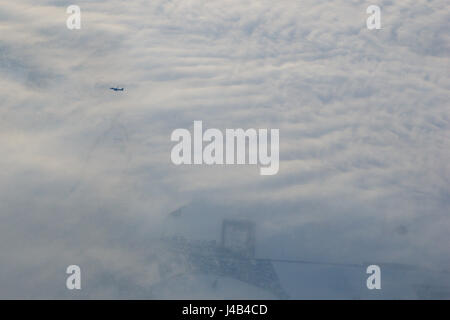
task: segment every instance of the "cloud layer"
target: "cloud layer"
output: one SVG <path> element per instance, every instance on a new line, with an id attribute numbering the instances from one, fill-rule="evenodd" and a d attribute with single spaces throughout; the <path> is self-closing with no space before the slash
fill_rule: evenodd
<path id="1" fill-rule="evenodd" d="M 365 26 L 369 1 L 252 1 L 248 0 L 100 1 L 40 1 L 3 2 L 0 9 L 0 164 L 2 168 L 0 183 L 0 297 L 73 297 L 65 288 L 65 266 L 74 263 L 84 267 L 89 284 L 79 297 L 150 297 L 148 288 L 163 281 L 158 264 L 173 259 L 159 240 L 163 226 L 172 233 L 194 238 L 218 239 L 221 220 L 230 216 L 257 220 L 259 256 L 353 262 L 375 261 L 418 265 L 436 270 L 450 269 L 450 212 L 449 39 L 450 9 L 446 1 L 378 1 L 382 11 L 382 30 L 369 31 Z M 192 129 L 193 120 L 202 120 L 205 128 L 280 128 L 280 170 L 277 176 L 261 177 L 254 166 L 174 166 L 170 161 L 170 133 L 177 128 Z M 66 27 L 66 6 L 77 3 L 82 11 L 82 30 L 69 31 Z M 184 205 L 187 209 L 182 227 L 167 221 L 169 213 Z M 125 93 L 108 92 L 109 86 L 125 86 Z M 327 297 L 326 290 L 316 295 Z"/>

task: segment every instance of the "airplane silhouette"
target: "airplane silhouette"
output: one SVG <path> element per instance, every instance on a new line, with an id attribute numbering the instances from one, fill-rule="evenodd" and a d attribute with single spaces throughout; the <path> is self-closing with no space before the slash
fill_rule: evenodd
<path id="1" fill-rule="evenodd" d="M 116 91 L 124 91 L 124 88 L 112 87 L 108 89 L 110 89 Z"/>

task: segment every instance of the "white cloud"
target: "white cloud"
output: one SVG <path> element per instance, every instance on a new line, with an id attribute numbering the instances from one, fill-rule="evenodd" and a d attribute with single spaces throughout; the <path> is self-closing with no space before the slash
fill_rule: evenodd
<path id="1" fill-rule="evenodd" d="M 378 1 L 382 11 L 382 30 L 368 31 L 365 26 L 367 1 L 263 1 L 176 0 L 162 1 L 77 1 L 82 11 L 82 30 L 67 31 L 65 5 L 53 1 L 5 3 L 0 12 L 0 95 L 2 99 L 0 115 L 0 164 L 3 169 L 0 181 L 0 260 L 5 267 L 0 273 L 1 297 L 33 295 L 22 278 L 17 280 L 16 270 L 31 270 L 33 281 L 46 289 L 50 297 L 58 294 L 51 275 L 63 264 L 79 264 L 70 257 L 112 268 L 135 284 L 146 271 L 141 249 L 133 251 L 134 241 L 142 241 L 155 231 L 167 213 L 191 201 L 205 219 L 220 215 L 195 203 L 206 201 L 219 209 L 224 203 L 260 223 L 263 240 L 281 244 L 290 255 L 357 261 L 372 258 L 449 269 L 448 230 L 450 164 L 449 100 L 450 96 L 448 32 L 449 8 L 445 1 Z M 260 177 L 256 167 L 174 167 L 170 162 L 170 132 L 179 127 L 191 128 L 194 120 L 202 120 L 207 128 L 280 128 L 280 173 L 273 177 Z M 300 239 L 310 222 L 319 230 L 301 246 L 286 242 L 281 235 L 291 233 Z M 100 284 L 95 296 L 115 296 Z M 125 93 L 108 92 L 109 86 L 125 86 Z M 401 225 L 410 231 L 402 236 L 394 232 Z"/>

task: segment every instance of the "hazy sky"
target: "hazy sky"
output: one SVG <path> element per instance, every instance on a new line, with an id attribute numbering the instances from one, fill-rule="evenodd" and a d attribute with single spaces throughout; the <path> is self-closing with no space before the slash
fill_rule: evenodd
<path id="1" fill-rule="evenodd" d="M 159 240 L 162 229 L 191 238 L 218 239 L 222 217 L 247 218 L 256 222 L 258 256 L 356 263 L 370 261 L 420 265 L 435 270 L 450 269 L 450 34 L 450 4 L 444 0 L 387 1 L 263 0 L 40 1 L 20 0 L 0 3 L 0 168 L 0 289 L 0 298 L 72 297 L 65 287 L 65 268 L 70 264 L 80 265 L 87 284 L 79 296 L 108 298 L 146 296 L 140 291 L 162 280 L 157 264 L 168 256 Z M 175 166 L 170 162 L 171 132 L 178 127 L 192 130 L 193 120 L 202 120 L 205 128 L 276 128 L 280 130 L 280 172 L 274 176 L 261 176 L 256 166 Z M 381 6 L 382 30 L 366 29 L 366 8 L 373 3 Z M 73 3 L 81 7 L 81 30 L 66 29 L 67 7 Z M 180 226 L 167 221 L 167 214 L 183 206 L 186 213 Z M 112 86 L 125 86 L 124 93 L 107 90 Z"/>

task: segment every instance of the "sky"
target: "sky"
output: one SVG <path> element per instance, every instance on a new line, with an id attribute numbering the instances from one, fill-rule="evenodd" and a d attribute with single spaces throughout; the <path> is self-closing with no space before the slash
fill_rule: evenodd
<path id="1" fill-rule="evenodd" d="M 0 2 L 0 168 L 0 294 L 0 298 L 113 298 L 160 297 L 147 289 L 166 281 L 159 269 L 161 262 L 174 260 L 161 238 L 168 234 L 196 240 L 220 240 L 220 224 L 224 218 L 247 219 L 256 223 L 256 256 L 265 258 L 296 259 L 355 264 L 368 262 L 418 266 L 439 277 L 441 271 L 450 270 L 450 54 L 450 5 L 446 0 L 387 1 L 260 0 L 42 1 L 21 0 Z M 274 128 L 280 130 L 280 170 L 276 176 L 260 176 L 258 167 L 245 165 L 211 166 L 175 166 L 170 159 L 172 131 L 178 128 L 192 129 L 194 120 L 202 120 L 204 128 Z M 301 293 L 293 289 L 291 297 L 350 297 L 352 288 L 331 285 L 323 278 L 340 278 L 342 272 L 314 269 L 323 287 L 319 290 L 314 283 L 305 284 Z M 84 286 L 78 293 L 65 289 L 66 267 L 72 264 L 81 266 Z M 381 30 L 366 29 L 366 8 L 373 3 L 381 7 Z M 75 4 L 81 8 L 81 30 L 68 30 L 66 7 Z M 282 279 L 301 279 L 307 270 L 279 265 L 277 269 Z M 175 285 L 168 281 L 163 298 L 176 297 Z M 170 213 L 181 208 L 181 222 L 172 222 Z M 111 86 L 126 87 L 124 92 L 110 91 Z M 245 297 L 252 298 L 257 294 L 250 288 Z M 440 284 L 450 287 L 448 275 Z"/>

